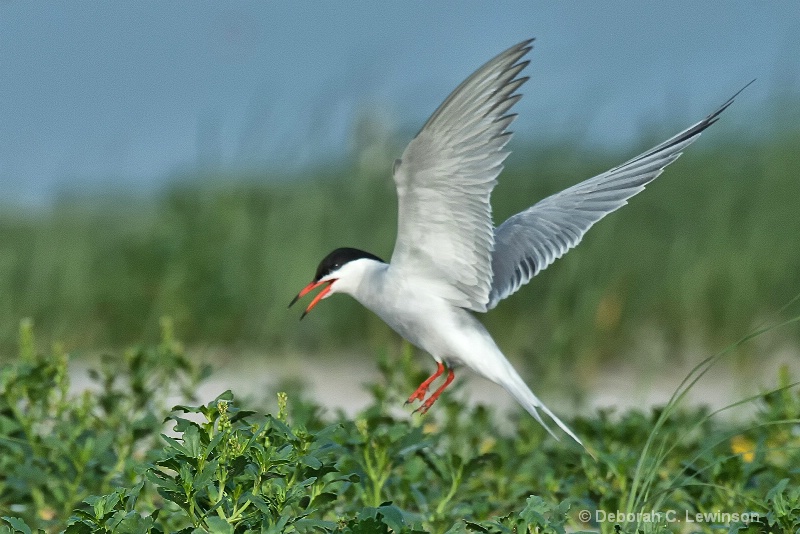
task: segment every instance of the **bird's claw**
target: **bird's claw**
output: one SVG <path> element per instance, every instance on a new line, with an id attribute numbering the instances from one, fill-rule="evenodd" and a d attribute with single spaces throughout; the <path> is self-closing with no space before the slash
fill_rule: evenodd
<path id="1" fill-rule="evenodd" d="M 417 400 L 424 401 L 427 394 L 431 383 L 440 376 L 445 371 L 445 367 L 441 362 L 437 362 L 437 371 L 420 384 L 418 388 L 412 393 L 404 404 L 407 405 L 412 403 Z"/>
<path id="2" fill-rule="evenodd" d="M 413 393 L 409 397 L 405 402 L 404 405 L 408 405 L 416 401 L 423 401 L 428 391 L 428 387 L 420 387 Z"/>
<path id="3" fill-rule="evenodd" d="M 425 402 L 420 406 L 413 411 L 412 414 L 414 414 L 418 413 L 421 415 L 425 415 L 428 411 L 432 405 L 433 403 L 428 404 L 430 403 Z"/>

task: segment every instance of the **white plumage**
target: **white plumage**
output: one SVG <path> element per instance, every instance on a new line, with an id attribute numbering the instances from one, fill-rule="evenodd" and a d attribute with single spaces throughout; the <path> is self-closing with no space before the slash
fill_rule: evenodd
<path id="1" fill-rule="evenodd" d="M 522 95 L 515 93 L 528 78 L 518 76 L 529 62 L 520 60 L 530 51 L 532 40 L 524 41 L 500 54 L 469 76 L 437 109 L 394 164 L 393 175 L 398 191 L 398 235 L 390 263 L 358 249 L 337 249 L 321 261 L 313 281 L 301 291 L 292 303 L 320 285 L 326 285 L 305 310 L 303 317 L 322 299 L 334 293 L 347 293 L 376 314 L 408 341 L 431 354 L 438 364 L 438 369 L 408 400 L 423 400 L 432 381 L 448 370 L 447 380 L 419 408 L 424 414 L 453 378 L 452 368 L 464 366 L 505 388 L 523 407 L 555 436 L 539 414 L 543 412 L 579 444 L 579 438 L 532 393 L 480 322 L 469 311 L 487 312 L 580 242 L 586 231 L 604 216 L 616 210 L 651 182 L 731 104 L 733 97 L 706 118 L 659 145 L 617 167 L 546 198 L 495 227 L 492 222 L 490 196 L 509 152 L 504 149 L 512 134 L 507 129 L 516 116 L 509 112 Z"/>

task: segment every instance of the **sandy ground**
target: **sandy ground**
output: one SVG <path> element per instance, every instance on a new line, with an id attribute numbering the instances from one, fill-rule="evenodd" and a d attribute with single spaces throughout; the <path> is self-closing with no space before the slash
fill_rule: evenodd
<path id="1" fill-rule="evenodd" d="M 380 380 L 376 362 L 367 356 L 343 353 L 322 358 L 307 354 L 261 355 L 247 354 L 234 357 L 225 352 L 206 349 L 195 353 L 200 359 L 214 363 L 215 373 L 199 387 L 197 394 L 199 402 L 208 402 L 227 389 L 233 390 L 236 395 L 271 400 L 280 383 L 288 379 L 301 380 L 306 386 L 306 391 L 331 412 L 341 409 L 351 416 L 369 404 L 370 398 L 364 384 Z M 592 411 L 597 408 L 615 408 L 619 411 L 665 404 L 695 364 L 711 353 L 699 351 L 682 356 L 680 364 L 664 357 L 657 345 L 649 344 L 646 350 L 639 349 L 621 364 L 604 368 L 581 370 L 582 377 L 563 381 L 583 384 L 581 391 L 566 387 L 537 385 L 536 378 L 522 373 L 534 392 L 550 407 L 561 414 Z M 779 369 L 786 365 L 795 379 L 800 378 L 800 350 L 795 347 L 773 347 L 768 353 L 760 352 L 759 358 L 726 357 L 719 361 L 688 394 L 687 403 L 702 404 L 718 409 L 747 397 L 776 387 Z M 503 411 L 515 408 L 514 402 L 499 386 L 463 370 L 457 374 L 457 380 L 467 381 L 459 393 L 467 402 L 492 405 Z M 80 390 L 91 386 L 87 373 L 90 363 L 83 360 L 70 363 L 73 389 Z M 434 361 L 420 352 L 421 364 L 434 371 Z M 753 412 L 746 407 L 730 415 L 734 416 Z"/>

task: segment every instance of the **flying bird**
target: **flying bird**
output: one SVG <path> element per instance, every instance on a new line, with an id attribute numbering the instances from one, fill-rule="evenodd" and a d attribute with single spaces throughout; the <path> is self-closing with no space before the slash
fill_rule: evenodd
<path id="1" fill-rule="evenodd" d="M 494 227 L 489 199 L 509 152 L 505 148 L 512 135 L 508 128 L 517 116 L 509 111 L 522 96 L 516 91 L 529 79 L 519 75 L 530 62 L 522 59 L 532 48 L 532 38 L 507 49 L 474 72 L 445 99 L 394 163 L 393 174 L 398 196 L 398 233 L 390 262 L 356 248 L 337 248 L 321 261 L 311 282 L 291 302 L 289 307 L 314 289 L 323 287 L 303 312 L 301 320 L 323 299 L 337 293 L 348 294 L 377 315 L 407 341 L 429 353 L 437 363 L 437 370 L 412 393 L 407 402 L 423 401 L 417 411 L 425 414 L 454 378 L 454 369 L 465 367 L 503 387 L 521 406 L 558 439 L 543 419 L 540 410 L 581 446 L 579 437 L 536 397 L 498 347 L 492 337 L 471 312 L 488 312 L 577 244 L 596 221 L 619 208 L 652 181 L 713 123 L 739 93 L 698 123 L 623 164 L 544 199 Z M 445 381 L 426 398 L 432 383 L 446 372 Z"/>

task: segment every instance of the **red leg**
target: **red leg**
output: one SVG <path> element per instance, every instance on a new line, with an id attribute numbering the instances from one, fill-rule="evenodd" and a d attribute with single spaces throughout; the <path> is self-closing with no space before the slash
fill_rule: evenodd
<path id="1" fill-rule="evenodd" d="M 427 393 L 430 385 L 435 379 L 442 375 L 445 369 L 443 363 L 437 361 L 437 371 L 433 374 L 420 385 L 411 395 L 406 402 L 406 405 L 416 400 L 422 401 Z"/>
<path id="2" fill-rule="evenodd" d="M 418 412 L 422 414 L 426 413 L 438 398 L 447 386 L 453 381 L 454 377 L 454 373 L 452 369 L 449 369 L 447 377 L 445 381 L 423 404 L 418 408 L 414 412 L 414 413 Z"/>

